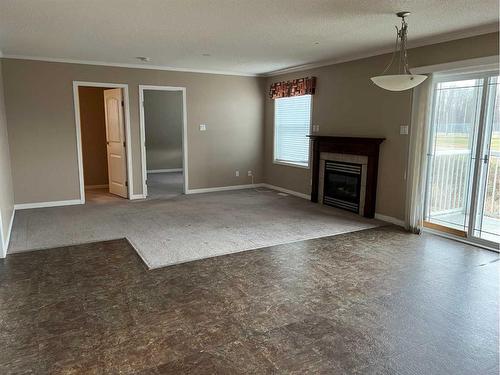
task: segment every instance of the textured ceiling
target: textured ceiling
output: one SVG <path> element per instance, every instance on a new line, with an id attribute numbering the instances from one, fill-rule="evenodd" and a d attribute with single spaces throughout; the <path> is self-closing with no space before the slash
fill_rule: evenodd
<path id="1" fill-rule="evenodd" d="M 153 58 L 149 65 L 205 71 L 219 71 L 249 74 L 261 74 L 299 65 L 324 61 L 344 60 L 377 53 L 391 48 L 395 37 L 394 25 L 400 24 L 394 13 L 400 10 L 410 10 L 412 14 L 409 19 L 409 33 L 410 45 L 420 45 L 446 39 L 453 39 L 498 30 L 499 0 L 323 0 L 105 0 L 0 0 L 0 49 L 5 56 L 23 56 L 83 60 L 127 64 L 139 63 L 135 56 L 147 56 Z"/>

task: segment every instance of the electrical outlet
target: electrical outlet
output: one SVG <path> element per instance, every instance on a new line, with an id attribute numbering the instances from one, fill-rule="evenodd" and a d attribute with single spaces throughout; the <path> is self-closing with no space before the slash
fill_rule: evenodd
<path id="1" fill-rule="evenodd" d="M 239 170 L 236 170 L 235 172 L 235 176 L 238 177 L 240 176 Z"/>
<path id="2" fill-rule="evenodd" d="M 206 131 L 206 124 L 200 124 L 199 126 L 199 130 L 202 131 Z"/>
<path id="3" fill-rule="evenodd" d="M 409 131 L 409 126 L 407 125 L 400 125 L 400 134 L 403 135 L 408 135 Z"/>
<path id="4" fill-rule="evenodd" d="M 253 174 L 253 173 L 250 169 L 247 173 L 247 174 L 249 177 L 254 175 Z"/>

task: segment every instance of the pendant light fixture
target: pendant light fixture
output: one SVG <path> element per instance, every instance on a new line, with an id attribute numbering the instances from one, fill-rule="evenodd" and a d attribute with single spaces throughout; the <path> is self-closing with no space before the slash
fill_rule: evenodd
<path id="1" fill-rule="evenodd" d="M 391 60 L 381 75 L 370 78 L 377 86 L 390 91 L 402 91 L 410 89 L 417 86 L 425 80 L 428 77 L 424 75 L 416 75 L 411 73 L 408 67 L 407 52 L 407 33 L 408 25 L 404 17 L 410 16 L 410 12 L 405 11 L 403 12 L 398 12 L 396 15 L 401 18 L 402 22 L 400 30 L 396 25 L 396 40 L 395 49 Z M 397 74 L 386 74 L 393 65 L 397 65 Z M 397 63 L 395 57 L 399 52 L 399 57 Z"/>

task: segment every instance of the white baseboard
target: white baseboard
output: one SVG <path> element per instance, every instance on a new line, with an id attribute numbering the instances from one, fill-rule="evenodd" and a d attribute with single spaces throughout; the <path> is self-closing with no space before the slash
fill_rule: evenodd
<path id="1" fill-rule="evenodd" d="M 186 191 L 186 194 L 192 194 L 207 193 L 211 192 L 228 191 L 232 190 L 249 189 L 254 188 L 261 187 L 264 185 L 262 184 L 248 184 L 246 185 L 241 185 L 227 186 L 210 188 L 190 189 Z"/>
<path id="2" fill-rule="evenodd" d="M 132 194 L 129 199 L 132 200 L 145 199 L 146 197 L 142 194 Z"/>
<path id="3" fill-rule="evenodd" d="M 174 169 L 163 169 L 151 170 L 147 170 L 147 173 L 170 173 L 177 172 L 181 172 L 184 170 L 181 168 L 178 168 Z"/>
<path id="4" fill-rule="evenodd" d="M 75 205 L 84 204 L 84 201 L 83 201 L 79 199 L 73 199 L 75 200 L 53 201 L 45 202 L 27 203 L 15 204 L 14 206 L 15 210 L 29 209 L 38 208 L 55 207 L 62 206 Z"/>
<path id="5" fill-rule="evenodd" d="M 110 186 L 107 184 L 104 184 L 100 185 L 87 185 L 84 187 L 86 190 L 99 189 L 107 188 Z"/>
<path id="6" fill-rule="evenodd" d="M 390 223 L 391 223 L 398 226 L 405 227 L 405 225 L 404 221 L 393 217 L 377 213 L 375 213 L 375 219 L 376 219 Z"/>
<path id="7" fill-rule="evenodd" d="M 276 186 L 269 184 L 265 183 L 261 185 L 267 188 L 279 191 L 285 193 L 295 196 L 305 199 L 310 200 L 310 195 L 302 193 Z"/>

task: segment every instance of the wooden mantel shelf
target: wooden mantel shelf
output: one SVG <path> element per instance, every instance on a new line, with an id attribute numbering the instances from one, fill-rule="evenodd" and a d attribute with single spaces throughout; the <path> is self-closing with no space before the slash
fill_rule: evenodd
<path id="1" fill-rule="evenodd" d="M 318 202 L 320 156 L 321 152 L 360 155 L 368 156 L 366 191 L 364 213 L 365 217 L 373 218 L 375 213 L 376 193 L 378 169 L 379 149 L 380 145 L 386 138 L 372 138 L 352 137 L 334 136 L 308 135 L 312 142 L 312 156 L 313 160 L 312 167 L 312 177 L 311 202 Z"/>
<path id="2" fill-rule="evenodd" d="M 311 140 L 320 139 L 327 142 L 340 143 L 366 144 L 375 144 L 380 145 L 386 138 L 376 138 L 354 137 L 334 136 L 312 135 L 307 135 Z"/>

